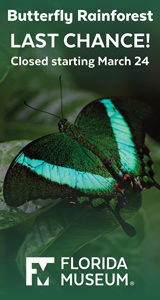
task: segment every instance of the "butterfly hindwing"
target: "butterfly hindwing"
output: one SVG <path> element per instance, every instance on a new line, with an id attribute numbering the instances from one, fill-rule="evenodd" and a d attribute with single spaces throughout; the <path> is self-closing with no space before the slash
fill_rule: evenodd
<path id="1" fill-rule="evenodd" d="M 116 187 L 116 182 L 99 158 L 93 153 L 64 133 L 58 133 L 49 135 L 32 142 L 22 149 L 22 150 L 16 157 L 10 166 L 6 175 L 4 183 L 4 196 L 7 204 L 13 206 L 19 206 L 28 201 L 36 199 L 45 199 L 49 198 L 53 199 L 60 198 L 64 198 L 72 203 L 73 199 L 81 205 L 84 202 L 88 202 L 95 207 L 101 204 L 105 206 L 108 204 L 110 199 L 115 199 L 115 204 L 118 198 L 124 199 L 122 193 Z"/>
<path id="2" fill-rule="evenodd" d="M 140 192 L 144 187 L 149 188 L 152 186 L 160 187 L 153 179 L 154 174 L 151 168 L 152 162 L 150 157 L 148 148 L 144 145 L 145 131 L 145 124 L 150 115 L 150 109 L 145 105 L 137 101 L 128 99 L 114 99 L 101 98 L 103 99 L 96 100 L 88 104 L 79 114 L 75 122 L 75 126 L 83 133 L 85 137 L 93 146 L 92 151 L 99 156 L 102 161 L 107 168 L 113 170 L 114 173 L 124 180 L 128 179 L 136 192 Z"/>

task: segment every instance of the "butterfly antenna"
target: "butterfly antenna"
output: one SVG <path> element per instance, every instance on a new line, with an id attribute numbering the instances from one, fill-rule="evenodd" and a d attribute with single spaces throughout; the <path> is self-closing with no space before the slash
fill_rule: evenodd
<path id="1" fill-rule="evenodd" d="M 34 110 L 46 113 L 54 116 L 60 119 L 61 121 L 61 118 L 56 115 L 53 114 L 39 109 L 33 107 L 29 105 L 24 101 L 24 104 L 30 108 Z"/>
<path id="2" fill-rule="evenodd" d="M 59 78 L 60 88 L 61 102 L 61 109 L 62 121 L 63 119 L 63 110 L 62 107 L 63 109 L 62 100 L 62 88 L 61 79 L 61 75 Z"/>

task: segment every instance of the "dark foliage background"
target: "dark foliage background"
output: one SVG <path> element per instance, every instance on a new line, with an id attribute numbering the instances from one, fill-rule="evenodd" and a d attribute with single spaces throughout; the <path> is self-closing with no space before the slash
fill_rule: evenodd
<path id="1" fill-rule="evenodd" d="M 54 256 L 58 259 L 62 256 L 74 256 L 76 262 L 81 257 L 94 257 L 112 256 L 118 259 L 123 255 L 129 268 L 129 275 L 131 280 L 135 281 L 135 287 L 112 289 L 105 287 L 97 289 L 62 289 L 59 284 L 60 280 L 59 266 L 55 270 L 47 269 L 51 279 L 51 287 L 47 292 L 49 297 L 58 293 L 56 297 L 64 298 L 73 296 L 88 298 L 88 293 L 94 297 L 98 297 L 99 293 L 117 298 L 122 297 L 149 299 L 154 291 L 154 299 L 157 299 L 160 270 L 160 229 L 160 192 L 154 188 L 142 192 L 142 207 L 140 197 L 131 199 L 130 207 L 122 212 L 126 219 L 132 218 L 129 222 L 136 226 L 137 236 L 131 239 L 124 233 L 110 213 L 102 212 L 98 214 L 88 208 L 82 210 L 74 206 L 59 200 L 29 203 L 17 209 L 8 207 L 4 202 L 2 192 L 3 181 L 7 168 L 18 151 L 29 141 L 50 133 L 58 131 L 57 124 L 57 119 L 51 116 L 31 110 L 24 105 L 24 101 L 37 108 L 61 115 L 59 84 L 58 77 L 62 74 L 64 116 L 73 123 L 79 112 L 86 104 L 95 99 L 104 96 L 124 96 L 140 100 L 150 105 L 153 110 L 153 116 L 147 125 L 148 136 L 145 142 L 151 151 L 151 156 L 154 162 L 155 179 L 160 183 L 160 134 L 159 111 L 160 107 L 159 96 L 160 89 L 159 82 L 160 61 L 159 56 L 160 43 L 159 32 L 159 17 L 160 5 L 158 1 L 138 1 L 130 2 L 127 6 L 127 1 L 88 2 L 82 0 L 80 4 L 72 1 L 30 1 L 24 2 L 13 0 L 6 1 L 0 0 L 0 9 L 0 109 L 0 209 L 0 274 L 1 284 L 0 293 L 3 299 L 19 299 L 38 296 L 44 298 L 45 291 L 25 288 L 25 256 Z M 75 21 L 70 26 L 60 22 L 55 24 L 36 22 L 13 23 L 7 22 L 7 9 L 14 9 L 21 12 L 38 10 L 40 12 L 51 12 L 58 8 L 76 14 L 78 9 L 85 9 L 92 13 L 99 8 L 103 11 L 110 11 L 116 8 L 120 12 L 142 12 L 150 10 L 154 13 L 154 22 L 134 23 L 121 23 L 117 22 L 108 24 L 100 23 L 80 23 Z M 146 32 L 151 34 L 151 47 L 147 49 L 130 49 L 118 48 L 102 49 L 98 47 L 94 49 L 67 49 L 63 44 L 63 37 L 67 32 L 82 33 L 90 32 L 94 36 L 98 31 L 102 34 L 126 33 L 124 32 Z M 98 56 L 116 58 L 127 56 L 133 59 L 137 55 L 144 57 L 149 56 L 150 66 L 132 67 L 96 67 L 92 69 L 85 67 L 22 67 L 12 67 L 9 60 L 16 55 L 25 58 L 43 58 L 47 56 L 51 59 L 59 57 L 66 58 L 71 58 L 79 56 L 83 58 L 94 58 Z M 61 37 L 55 48 L 32 49 L 28 47 L 19 50 L 10 48 L 10 36 L 12 32 L 16 33 L 17 41 L 21 42 L 28 31 L 33 36 L 40 32 L 59 32 Z"/>

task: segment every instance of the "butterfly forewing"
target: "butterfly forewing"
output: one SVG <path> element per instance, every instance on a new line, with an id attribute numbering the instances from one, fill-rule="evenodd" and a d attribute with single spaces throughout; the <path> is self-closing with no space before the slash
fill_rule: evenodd
<path id="1" fill-rule="evenodd" d="M 68 136 L 64 133 L 60 133 L 56 134 L 52 134 L 39 139 L 27 145 L 17 156 L 12 163 L 6 175 L 4 183 L 4 197 L 8 205 L 15 206 L 19 206 L 28 201 L 41 198 L 42 199 L 52 198 L 50 199 L 63 198 L 71 202 L 75 199 L 80 204 L 89 201 L 93 206 L 97 206 L 97 202 L 95 202 L 94 198 L 103 198 L 104 205 L 107 204 L 110 199 L 119 197 L 123 198 L 122 194 L 116 187 L 116 182 L 99 158 L 93 153 Z"/>

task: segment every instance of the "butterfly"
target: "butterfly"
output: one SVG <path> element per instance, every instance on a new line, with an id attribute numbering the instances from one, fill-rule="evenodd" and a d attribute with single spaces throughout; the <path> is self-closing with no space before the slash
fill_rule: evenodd
<path id="1" fill-rule="evenodd" d="M 62 117 L 58 123 L 59 133 L 54 133 L 40 138 L 28 144 L 20 151 L 11 164 L 5 177 L 3 189 L 5 202 L 11 206 L 19 206 L 26 202 L 36 199 L 50 199 L 62 198 L 68 202 L 75 203 L 82 207 L 88 205 L 100 210 L 106 208 L 110 210 L 117 218 L 126 233 L 130 236 L 134 236 L 136 232 L 134 228 L 123 220 L 120 215 L 120 210 L 127 202 L 125 191 L 128 184 L 134 192 L 139 193 L 145 188 L 149 189 L 154 186 L 160 189 L 160 185 L 153 179 L 152 161 L 150 157 L 149 150 L 144 144 L 145 132 L 145 126 L 150 114 L 150 108 L 142 103 L 129 99 L 108 98 L 106 97 L 94 101 L 85 106 L 76 118 L 74 125 L 70 123 Z"/>

